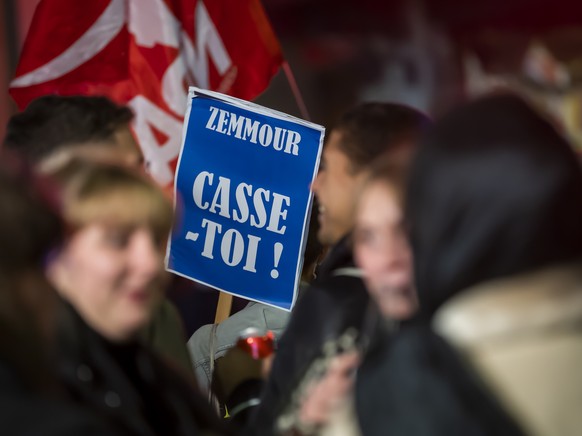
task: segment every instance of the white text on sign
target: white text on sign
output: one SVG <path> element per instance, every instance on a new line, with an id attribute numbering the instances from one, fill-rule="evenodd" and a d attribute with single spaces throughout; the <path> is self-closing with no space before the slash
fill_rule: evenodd
<path id="1" fill-rule="evenodd" d="M 202 171 L 195 178 L 192 189 L 193 201 L 198 208 L 242 224 L 248 222 L 250 226 L 259 229 L 264 228 L 269 231 L 283 236 L 288 226 L 280 224 L 287 219 L 290 197 L 262 188 L 255 188 L 250 184 L 242 182 L 235 187 L 231 209 L 231 179 L 219 175 L 216 185 L 214 172 Z M 215 245 L 219 246 L 220 257 L 225 264 L 231 267 L 236 267 L 242 264 L 242 269 L 248 272 L 256 273 L 256 261 L 259 248 L 260 237 L 248 234 L 245 236 L 237 230 L 232 228 L 225 229 L 222 224 L 203 218 L 201 224 L 201 228 L 205 229 L 203 249 L 201 255 L 209 259 L 215 259 Z M 274 252 L 274 267 L 271 271 L 271 276 L 274 280 L 280 276 L 277 269 L 284 247 L 282 243 L 276 242 L 273 248 Z M 198 240 L 200 234 L 188 230 L 186 234 L 186 239 L 194 242 Z M 213 190 L 212 201 L 204 201 L 205 190 Z"/>
<path id="2" fill-rule="evenodd" d="M 297 156 L 299 152 L 299 144 L 301 140 L 300 133 L 286 129 L 269 125 L 240 115 L 211 106 L 209 119 L 206 125 L 207 129 L 245 141 L 248 141 L 254 144 L 259 144 L 264 147 L 272 146 L 276 151 L 280 151 Z"/>
<path id="3" fill-rule="evenodd" d="M 193 185 L 193 199 L 196 206 L 202 210 L 207 210 L 228 219 L 232 219 L 239 223 L 249 222 L 252 227 L 261 228 L 266 226 L 266 230 L 283 235 L 286 230 L 286 225 L 280 225 L 280 221 L 285 221 L 287 217 L 287 211 L 284 207 L 290 207 L 290 197 L 262 188 L 255 188 L 251 185 L 243 182 L 238 184 L 235 190 L 234 197 L 236 205 L 231 208 L 231 179 L 222 176 L 218 176 L 218 183 L 214 186 L 214 173 L 203 171 L 196 176 Z M 214 189 L 214 195 L 211 202 L 203 201 L 204 189 Z M 252 211 L 249 207 L 249 200 L 252 200 Z M 270 205 L 270 212 L 266 210 Z"/>

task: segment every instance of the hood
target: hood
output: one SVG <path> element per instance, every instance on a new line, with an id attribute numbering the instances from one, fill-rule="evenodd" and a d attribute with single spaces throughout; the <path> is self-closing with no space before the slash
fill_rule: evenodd
<path id="1" fill-rule="evenodd" d="M 460 107 L 438 122 L 422 142 L 412 169 L 408 192 L 406 211 L 415 259 L 415 275 L 422 315 L 430 317 L 441 304 L 462 290 L 488 280 L 512 275 L 582 257 L 582 173 L 575 153 L 553 126 L 522 100 L 512 95 L 496 95 L 484 98 Z"/>

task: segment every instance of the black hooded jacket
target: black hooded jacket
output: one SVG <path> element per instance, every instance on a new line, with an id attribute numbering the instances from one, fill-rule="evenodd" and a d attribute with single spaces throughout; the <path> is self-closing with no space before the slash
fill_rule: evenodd
<path id="1" fill-rule="evenodd" d="M 582 258 L 582 173 L 575 154 L 550 123 L 541 117 L 519 98 L 509 95 L 497 95 L 479 100 L 456 110 L 439 122 L 423 141 L 414 164 L 407 195 L 406 217 L 410 228 L 420 309 L 418 317 L 401 328 L 397 334 L 385 334 L 367 356 L 359 372 L 356 399 L 358 415 L 364 435 L 448 436 L 453 435 L 520 435 L 524 434 L 461 355 L 431 329 L 432 316 L 448 300 L 476 284 Z"/>
<path id="2" fill-rule="evenodd" d="M 414 256 L 415 277 L 423 316 L 428 318 L 447 300 L 461 291 L 484 281 L 518 274 L 582 257 L 582 174 L 578 160 L 571 147 L 549 122 L 534 111 L 522 99 L 509 95 L 497 95 L 479 100 L 454 111 L 438 123 L 427 136 L 418 153 L 410 180 L 406 213 Z"/>

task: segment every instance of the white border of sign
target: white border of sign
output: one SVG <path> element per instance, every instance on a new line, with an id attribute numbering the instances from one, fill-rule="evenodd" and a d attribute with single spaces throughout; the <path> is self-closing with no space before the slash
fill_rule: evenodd
<path id="1" fill-rule="evenodd" d="M 287 121 L 292 121 L 302 125 L 319 131 L 322 133 L 318 147 L 318 151 L 315 165 L 311 180 L 313 182 L 317 174 L 319 168 L 325 134 L 325 127 L 278 111 L 266 108 L 257 104 L 213 91 L 200 89 L 196 87 L 189 87 L 187 108 L 183 124 L 181 145 L 176 168 L 180 167 L 186 136 L 191 109 L 190 100 L 199 96 L 206 97 L 229 103 L 238 106 L 255 113 L 276 118 Z M 169 268 L 169 260 L 171 241 L 171 234 L 168 240 L 165 259 L 165 266 L 167 271 L 177 275 L 199 283 L 222 292 L 248 300 L 253 301 L 280 309 L 290 311 L 294 306 L 297 299 L 300 282 L 301 273 L 303 266 L 303 257 L 305 250 L 307 241 L 305 235 L 309 225 L 310 213 L 313 203 L 313 193 L 311 192 L 309 198 L 308 206 L 304 217 L 302 235 L 301 234 L 302 242 L 300 253 L 300 262 L 298 262 L 295 277 L 295 289 L 290 309 L 285 309 L 278 306 L 254 299 L 218 288 L 202 281 L 194 279 Z M 173 189 L 174 197 L 174 214 L 176 210 L 177 188 L 177 179 L 178 171 L 175 172 Z"/>

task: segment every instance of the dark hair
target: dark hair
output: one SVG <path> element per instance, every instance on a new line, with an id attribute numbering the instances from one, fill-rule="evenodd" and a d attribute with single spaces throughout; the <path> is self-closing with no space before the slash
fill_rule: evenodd
<path id="1" fill-rule="evenodd" d="M 510 95 L 496 95 L 481 99 L 457 109 L 440 121 L 421 144 L 412 171 L 408 194 L 407 219 L 411 229 L 411 241 L 414 253 L 415 273 L 421 310 L 429 318 L 442 303 L 460 291 L 484 281 L 531 271 L 535 269 L 582 258 L 582 172 L 577 158 L 570 145 L 549 122 L 518 97 Z"/>
<path id="2" fill-rule="evenodd" d="M 35 175 L 22 161 L 11 155 L 3 152 L 0 167 L 0 249 L 0 358 L 3 364 L 20 377 L 19 382 L 33 389 L 53 389 L 54 385 L 47 350 L 49 332 L 57 298 L 44 277 L 43 270 L 43 263 L 48 253 L 60 243 L 63 232 L 61 222 L 56 212 L 56 206 L 53 202 L 50 182 Z"/>
<path id="3" fill-rule="evenodd" d="M 366 166 L 380 156 L 400 146 L 405 146 L 415 141 L 420 135 L 431 123 L 430 119 L 424 114 L 410 107 L 394 103 L 383 103 L 374 102 L 360 104 L 344 114 L 333 129 L 341 134 L 341 141 L 339 145 L 342 151 L 351 161 L 353 169 L 357 171 Z"/>
<path id="4" fill-rule="evenodd" d="M 318 204 L 315 198 L 311 210 L 307 238 L 305 248 L 303 263 L 303 268 L 313 268 L 323 253 L 324 248 L 317 236 L 319 228 L 318 213 Z"/>
<path id="5" fill-rule="evenodd" d="M 383 183 L 393 188 L 396 195 L 396 198 L 403 208 L 405 197 L 408 179 L 409 167 L 408 163 L 400 162 L 395 162 L 388 157 L 390 156 L 382 156 L 371 164 L 369 174 L 362 187 L 362 192 L 370 185 L 377 183 Z"/>
<path id="6" fill-rule="evenodd" d="M 64 144 L 81 144 L 89 142 L 103 142 L 112 141 L 113 135 L 117 129 L 129 123 L 133 117 L 132 111 L 127 107 L 117 105 L 106 97 L 94 96 L 64 96 L 51 95 L 41 97 L 31 102 L 25 110 L 11 117 L 7 125 L 7 132 L 4 142 L 6 147 L 17 151 L 32 161 L 37 163 L 52 154 Z"/>
<path id="7" fill-rule="evenodd" d="M 3 152 L 2 157 L 2 162 L 0 166 L 0 248 L 0 272 L 14 274 L 36 267 L 41 268 L 42 262 L 49 251 L 60 243 L 62 234 L 62 223 L 57 211 L 58 207 L 57 200 L 58 196 L 56 185 L 51 180 L 36 174 L 20 159 L 13 155 Z"/>

